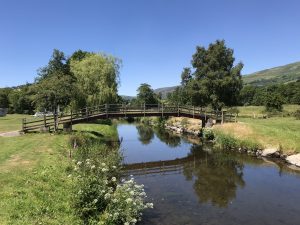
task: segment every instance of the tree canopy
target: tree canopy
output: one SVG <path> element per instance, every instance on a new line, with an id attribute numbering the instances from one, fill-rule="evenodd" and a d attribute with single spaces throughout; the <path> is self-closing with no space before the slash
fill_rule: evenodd
<path id="1" fill-rule="evenodd" d="M 78 87 L 83 95 L 86 95 L 88 100 L 87 103 L 91 105 L 97 104 L 110 103 L 114 103 L 119 99 L 117 94 L 119 82 L 119 71 L 121 63 L 119 59 L 113 57 L 102 54 L 92 54 L 86 54 L 85 57 L 79 59 L 75 58 L 70 60 L 70 65 L 71 71 L 77 79 L 77 83 Z"/>
<path id="2" fill-rule="evenodd" d="M 141 103 L 150 104 L 157 104 L 158 102 L 157 96 L 156 95 L 150 85 L 146 83 L 142 83 L 137 90 L 138 94 L 137 95 L 137 102 Z"/>

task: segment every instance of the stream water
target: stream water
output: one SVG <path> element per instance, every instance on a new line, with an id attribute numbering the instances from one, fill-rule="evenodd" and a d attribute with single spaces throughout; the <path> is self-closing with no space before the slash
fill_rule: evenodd
<path id="1" fill-rule="evenodd" d="M 284 224 L 291 225 L 300 225 L 300 173 L 289 168 L 282 164 L 255 158 L 246 155 L 231 153 L 214 149 L 211 145 L 195 144 L 183 137 L 176 136 L 166 131 L 157 130 L 147 126 L 138 124 L 118 124 L 119 137 L 123 138 L 122 147 L 124 156 L 125 174 L 134 176 L 136 181 L 145 185 L 145 190 L 148 196 L 148 201 L 154 203 L 154 209 L 147 209 L 143 216 L 143 221 L 138 224 L 147 225 L 154 224 L 167 225 L 205 225 L 280 225 Z"/>

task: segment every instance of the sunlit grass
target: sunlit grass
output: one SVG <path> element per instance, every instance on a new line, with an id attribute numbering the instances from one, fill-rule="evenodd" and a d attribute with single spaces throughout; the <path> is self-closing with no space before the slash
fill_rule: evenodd
<path id="1" fill-rule="evenodd" d="M 75 214 L 72 205 L 72 185 L 71 181 L 68 177 L 69 174 L 68 169 L 71 164 L 71 160 L 69 157 L 69 134 L 50 134 L 31 133 L 16 137 L 0 137 L 0 218 L 0 224 L 80 224 L 81 222 Z M 100 136 L 104 139 L 117 135 L 116 127 L 112 126 L 99 124 L 82 124 L 74 126 L 77 131 L 97 131 L 96 136 Z M 24 115 L 7 115 L 9 116 L 0 118 L 0 125 L 1 131 L 17 130 L 19 126 L 19 121 Z"/>
<path id="2" fill-rule="evenodd" d="M 289 153 L 296 152 L 300 152 L 300 121 L 292 117 L 271 117 L 273 118 L 263 119 L 239 118 L 239 123 L 229 123 L 222 126 L 216 126 L 215 129 L 219 129 L 223 132 L 232 134 L 237 137 L 243 139 L 247 139 L 257 141 L 266 147 L 282 147 L 282 151 Z"/>

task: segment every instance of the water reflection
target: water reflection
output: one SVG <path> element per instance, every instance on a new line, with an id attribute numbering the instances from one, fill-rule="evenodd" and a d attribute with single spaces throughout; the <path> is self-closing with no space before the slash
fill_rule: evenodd
<path id="1" fill-rule="evenodd" d="M 225 207 L 236 197 L 236 193 L 237 187 L 245 187 L 245 182 L 243 179 L 243 169 L 244 167 L 242 163 L 232 158 L 232 156 L 216 151 L 209 153 L 202 150 L 202 146 L 196 145 L 191 145 L 191 153 L 195 159 L 193 163 L 188 163 L 184 164 L 184 168 L 183 173 L 187 180 L 193 180 L 193 187 L 197 195 L 200 202 L 205 203 L 211 203 L 219 207 Z"/>
<path id="2" fill-rule="evenodd" d="M 119 136 L 125 137 L 122 146 L 125 156 L 124 175 L 133 174 L 138 183 L 143 183 L 150 200 L 155 206 L 154 210 L 146 211 L 140 224 L 147 225 L 153 224 L 168 225 L 179 225 L 186 224 L 197 225 L 201 224 L 228 225 L 268 225 L 299 224 L 300 214 L 299 204 L 300 200 L 300 174 L 292 171 L 285 165 L 266 160 L 261 160 L 242 154 L 236 154 L 229 152 L 219 151 L 206 144 L 193 144 L 187 139 L 181 138 L 165 131 L 158 130 L 145 126 L 137 128 L 136 125 L 118 125 Z"/>
<path id="3" fill-rule="evenodd" d="M 176 147 L 180 145 L 181 143 L 181 139 L 180 137 L 173 134 L 172 133 L 160 128 L 156 128 L 158 129 L 155 129 L 155 133 L 157 137 L 158 137 L 160 141 L 164 142 L 166 144 L 171 147 Z"/>
<path id="4" fill-rule="evenodd" d="M 138 138 L 142 144 L 147 145 L 151 143 L 151 141 L 154 137 L 154 131 L 150 126 L 142 125 L 144 124 L 140 124 L 136 126 L 136 128 L 138 132 L 139 138 Z"/>

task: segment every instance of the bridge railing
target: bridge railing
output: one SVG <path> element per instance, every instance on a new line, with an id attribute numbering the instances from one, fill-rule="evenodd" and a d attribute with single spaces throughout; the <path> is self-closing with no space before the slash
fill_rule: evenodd
<path id="1" fill-rule="evenodd" d="M 150 114 L 157 113 L 161 114 L 163 116 L 167 113 L 177 113 L 177 116 L 187 114 L 191 116 L 200 116 L 207 118 L 212 118 L 218 120 L 224 120 L 224 112 L 208 110 L 200 107 L 188 106 L 171 105 L 161 104 L 142 104 L 138 105 L 120 104 L 105 104 L 91 107 L 87 107 L 74 111 L 64 113 L 60 112 L 54 115 L 43 115 L 42 118 L 34 118 L 29 120 L 23 119 L 22 124 L 22 130 L 25 131 L 31 130 L 38 129 L 42 127 L 56 127 L 60 124 L 67 123 L 71 123 L 74 121 L 83 120 L 86 118 L 91 118 L 103 115 L 109 116 L 109 114 L 119 114 L 123 116 L 127 116 L 131 114 L 135 115 L 140 114 L 145 116 Z"/>

